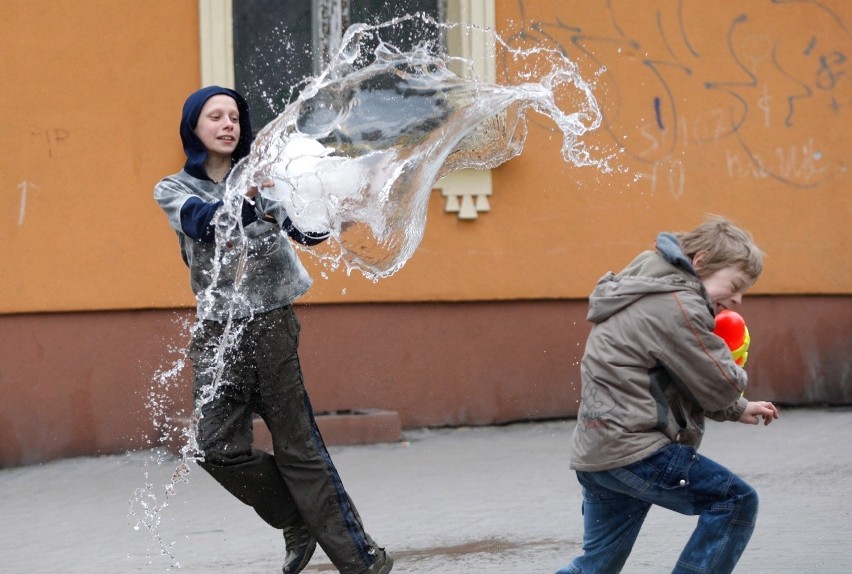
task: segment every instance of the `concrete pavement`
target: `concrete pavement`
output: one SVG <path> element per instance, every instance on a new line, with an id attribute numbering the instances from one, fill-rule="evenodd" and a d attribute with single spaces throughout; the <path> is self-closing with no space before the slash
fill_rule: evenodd
<path id="1" fill-rule="evenodd" d="M 404 431 L 402 443 L 331 447 L 332 456 L 370 534 L 396 556 L 395 574 L 522 574 L 551 573 L 567 563 L 581 546 L 580 488 L 568 466 L 567 447 L 574 420 L 491 427 Z M 39 573 L 212 572 L 278 574 L 285 549 L 279 533 L 267 527 L 253 512 L 233 499 L 196 466 L 170 489 L 179 460 L 162 449 L 106 457 L 70 459 L 36 466 L 0 470 L 0 571 L 7 573 Z M 710 422 L 701 452 L 743 475 L 761 494 L 761 510 L 756 530 L 737 571 L 755 573 L 852 573 L 852 409 L 784 409 L 779 420 L 768 427 Z M 650 513 L 624 572 L 647 574 L 670 571 L 696 520 L 654 507 Z M 319 549 L 305 573 L 335 572 Z"/>

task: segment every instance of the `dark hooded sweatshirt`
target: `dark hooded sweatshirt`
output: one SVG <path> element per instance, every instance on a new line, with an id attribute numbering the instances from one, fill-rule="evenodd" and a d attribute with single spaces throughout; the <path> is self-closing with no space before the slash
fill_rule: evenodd
<path id="1" fill-rule="evenodd" d="M 642 253 L 618 274 L 608 273 L 601 278 L 590 297 L 588 320 L 593 323 L 581 364 L 581 401 L 571 447 L 571 469 L 596 472 L 624 466 L 640 460 L 673 442 L 698 447 L 703 436 L 705 416 L 718 420 L 739 420 L 748 401 L 741 396 L 748 380 L 745 371 L 736 365 L 724 341 L 713 333 L 715 323 L 713 307 L 699 279 L 674 236 L 664 233 L 657 238 L 657 250 Z"/>
<path id="2" fill-rule="evenodd" d="M 294 229 L 280 204 L 257 196 L 254 205 L 243 200 L 240 216 L 245 234 L 221 242 L 221 257 L 216 258 L 216 215 L 222 216 L 227 179 L 214 183 L 204 170 L 208 152 L 195 132 L 202 108 L 209 98 L 223 93 L 236 101 L 240 115 L 240 138 L 232 157 L 234 165 L 251 151 L 252 133 L 248 107 L 243 97 L 233 90 L 213 85 L 197 91 L 186 99 L 180 125 L 180 134 L 187 159 L 183 170 L 160 181 L 155 188 L 154 196 L 178 235 L 183 258 L 190 270 L 191 285 L 196 297 L 199 317 L 206 320 L 225 321 L 228 317 L 241 318 L 268 311 L 290 304 L 310 288 L 311 280 L 281 228 L 288 229 L 295 240 L 308 244 L 319 243 L 317 239 L 304 236 Z M 243 263 L 244 267 L 238 278 L 236 273 Z"/>

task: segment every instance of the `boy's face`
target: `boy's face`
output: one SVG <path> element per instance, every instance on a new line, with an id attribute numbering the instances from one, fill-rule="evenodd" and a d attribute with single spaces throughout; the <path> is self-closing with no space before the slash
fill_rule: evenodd
<path id="1" fill-rule="evenodd" d="M 202 108 L 195 130 L 196 134 L 208 150 L 208 155 L 215 155 L 225 157 L 231 157 L 239 141 L 240 133 L 239 112 L 236 101 L 228 95 L 220 94 L 208 99 Z"/>
<path id="2" fill-rule="evenodd" d="M 716 271 L 701 280 L 711 300 L 714 304 L 717 313 L 722 310 L 742 303 L 742 297 L 752 284 L 752 280 L 739 266 L 728 266 Z"/>

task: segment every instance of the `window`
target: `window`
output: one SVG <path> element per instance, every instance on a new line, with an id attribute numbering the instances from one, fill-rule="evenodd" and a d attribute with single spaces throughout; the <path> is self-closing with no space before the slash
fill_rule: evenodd
<path id="1" fill-rule="evenodd" d="M 312 57 L 312 11 L 311 2 L 304 0 L 239 0 L 233 3 L 232 18 L 234 73 L 234 88 L 245 96 L 251 109 L 254 128 L 258 130 L 276 117 L 296 94 L 298 85 L 304 78 L 312 75 L 316 72 Z"/>
<path id="2" fill-rule="evenodd" d="M 426 13 L 438 22 L 445 19 L 444 0 L 396 0 L 392 3 L 381 0 L 241 0 L 232 3 L 232 20 L 234 87 L 248 99 L 256 129 L 260 128 L 280 114 L 288 103 L 297 96 L 303 80 L 320 72 L 337 48 L 343 32 L 353 22 L 372 24 L 384 22 L 403 14 Z M 397 34 L 386 39 L 403 50 L 411 49 L 415 39 L 426 38 L 440 42 L 438 30 L 417 26 L 411 21 L 402 26 Z"/>
<path id="3" fill-rule="evenodd" d="M 494 28 L 494 0 L 317 0 L 199 0 L 202 85 L 216 84 L 234 88 L 245 95 L 252 111 L 252 126 L 257 130 L 275 118 L 298 93 L 304 79 L 321 71 L 331 53 L 337 48 L 343 32 L 352 22 L 379 23 L 401 14 L 426 13 L 438 21 L 449 21 Z M 462 219 L 475 219 L 478 212 L 490 210 L 487 197 L 492 193 L 490 171 L 476 171 L 449 175 L 438 185 L 446 199 L 445 211 L 457 213 Z M 494 82 L 494 49 L 479 35 L 469 38 L 453 33 L 440 40 L 451 54 L 463 56 L 476 61 L 477 77 Z M 435 30 L 418 30 L 416 34 L 405 31 L 391 41 L 402 49 L 412 46 L 411 38 L 422 38 L 423 34 L 440 34 Z"/>

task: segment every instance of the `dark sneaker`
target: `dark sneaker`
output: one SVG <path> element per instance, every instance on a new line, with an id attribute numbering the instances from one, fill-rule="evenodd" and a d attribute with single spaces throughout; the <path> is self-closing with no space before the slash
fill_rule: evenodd
<path id="1" fill-rule="evenodd" d="M 361 574 L 387 574 L 391 572 L 394 563 L 393 558 L 390 553 L 387 552 L 383 549 L 376 549 L 377 558 L 375 562 L 366 570 Z"/>
<path id="2" fill-rule="evenodd" d="M 287 552 L 283 567 L 283 574 L 296 574 L 302 571 L 306 567 L 312 556 L 317 546 L 317 542 L 304 524 L 297 526 L 288 526 L 283 529 L 283 533 Z"/>

